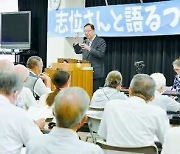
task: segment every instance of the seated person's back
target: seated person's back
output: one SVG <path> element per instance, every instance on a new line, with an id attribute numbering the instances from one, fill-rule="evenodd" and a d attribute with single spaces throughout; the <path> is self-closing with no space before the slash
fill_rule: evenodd
<path id="1" fill-rule="evenodd" d="M 34 135 L 41 134 L 40 130 L 39 129 L 31 119 L 26 115 L 25 111 L 20 108 L 15 106 L 15 103 L 19 93 L 23 87 L 23 83 L 21 79 L 13 70 L 9 71 L 4 71 L 0 70 L 0 126 L 1 124 L 0 133 L 0 153 L 4 154 L 11 153 L 15 154 L 20 153 L 21 150 L 24 144 L 25 147 L 27 143 L 30 138 Z"/>
<path id="2" fill-rule="evenodd" d="M 42 59 L 40 57 L 36 56 L 31 56 L 27 61 L 26 66 L 29 70 L 29 78 L 25 83 L 24 85 L 29 88 L 30 88 L 37 100 L 41 95 L 42 95 L 46 93 L 49 93 L 51 91 L 50 88 L 51 86 L 50 77 L 49 77 L 44 73 L 42 73 L 43 65 Z"/>
<path id="3" fill-rule="evenodd" d="M 150 75 L 152 76 L 150 77 L 152 77 L 156 84 L 155 98 L 152 100 L 151 104 L 154 105 L 158 106 L 167 111 L 171 111 L 175 112 L 180 111 L 180 103 L 179 103 L 172 98 L 168 96 L 160 94 L 165 90 L 166 83 L 166 79 L 163 74 L 159 73 L 154 73 Z"/>
<path id="4" fill-rule="evenodd" d="M 160 142 L 162 143 L 164 139 L 164 135 L 169 128 L 169 122 L 165 111 L 159 107 L 153 106 L 147 103 L 153 98 L 155 89 L 155 84 L 152 78 L 147 75 L 143 74 L 138 74 L 132 79 L 129 92 L 130 98 L 127 100 L 113 100 L 109 101 L 105 108 L 99 129 L 98 134 L 105 139 L 107 143 L 113 145 L 126 147 L 141 146 L 153 145 L 155 136 L 157 136 Z"/>
<path id="5" fill-rule="evenodd" d="M 27 149 L 27 154 L 37 154 L 41 153 L 46 154 L 72 154 L 101 154 L 103 153 L 99 146 L 95 145 L 92 143 L 88 143 L 81 140 L 80 141 L 76 131 L 83 125 L 87 118 L 85 114 L 88 108 L 88 107 L 90 100 L 88 94 L 81 88 L 75 87 L 71 87 L 73 88 L 66 88 L 59 92 L 56 97 L 55 100 L 54 109 L 57 125 L 57 127 L 54 127 L 48 135 L 42 135 L 31 139 L 28 144 Z"/>
<path id="6" fill-rule="evenodd" d="M 106 78 L 104 87 L 100 88 L 94 92 L 93 96 L 91 100 L 91 106 L 94 107 L 104 107 L 109 100 L 118 99 L 127 99 L 128 97 L 122 92 L 120 92 L 121 87 L 122 83 L 122 76 L 120 72 L 118 71 L 113 71 L 109 72 Z"/>
<path id="7" fill-rule="evenodd" d="M 38 105 L 33 95 L 31 90 L 28 88 L 24 86 L 23 87 L 23 88 L 19 95 L 18 99 L 16 103 L 16 106 L 20 107 L 26 110 L 30 109 L 29 108 L 29 107 L 34 106 L 38 106 Z M 29 73 L 28 69 L 24 66 L 20 64 L 18 64 L 14 66 L 14 69 L 17 74 L 21 77 L 24 83 L 25 83 L 28 78 L 29 74 Z"/>
<path id="8" fill-rule="evenodd" d="M 39 104 L 44 105 L 49 105 L 47 106 L 52 107 L 54 100 L 59 91 L 60 91 L 64 88 L 69 87 L 71 81 L 71 77 L 69 73 L 67 71 L 61 70 L 56 70 L 51 79 L 51 81 L 54 85 L 55 86 L 55 90 L 54 91 L 47 94 L 43 94 L 40 98 L 38 102 Z"/>
<path id="9" fill-rule="evenodd" d="M 178 153 L 180 145 L 179 139 L 180 141 L 180 127 L 174 127 L 172 128 L 167 132 L 163 146 L 163 148 L 161 154 L 178 154 L 179 152 Z"/>

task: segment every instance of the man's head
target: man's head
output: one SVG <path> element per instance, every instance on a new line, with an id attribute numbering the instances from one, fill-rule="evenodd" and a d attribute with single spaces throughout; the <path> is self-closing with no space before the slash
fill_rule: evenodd
<path id="1" fill-rule="evenodd" d="M 180 75 L 180 57 L 174 60 L 172 66 L 173 64 L 173 68 L 175 72 L 179 75 Z"/>
<path id="2" fill-rule="evenodd" d="M 156 86 L 156 90 L 160 92 L 163 92 L 165 88 L 166 84 L 166 79 L 162 73 L 154 73 L 149 76 L 152 77 L 155 82 Z"/>
<path id="3" fill-rule="evenodd" d="M 4 95 L 12 102 L 10 103 L 14 103 L 16 100 L 18 94 L 21 90 L 23 86 L 23 84 L 22 80 L 19 75 L 17 75 L 14 71 L 0 70 L 0 94 Z"/>
<path id="4" fill-rule="evenodd" d="M 0 69 L 3 70 L 12 70 L 13 72 L 14 68 L 14 64 L 10 61 L 7 59 L 0 59 Z"/>
<path id="5" fill-rule="evenodd" d="M 129 91 L 129 95 L 132 96 L 137 96 L 143 98 L 146 102 L 151 101 L 154 97 L 155 87 L 155 83 L 154 81 L 149 75 L 145 74 L 139 74 L 135 75 L 131 81 Z"/>
<path id="6" fill-rule="evenodd" d="M 71 88 L 66 88 L 59 92 L 55 99 L 55 104 L 54 109 L 57 125 L 57 126 L 65 128 L 68 128 L 76 130 L 80 128 L 84 123 L 86 119 L 86 118 L 85 114 L 88 108 L 90 101 L 90 99 L 86 91 L 79 87 L 69 87 Z"/>
<path id="7" fill-rule="evenodd" d="M 26 65 L 26 67 L 30 69 L 32 71 L 37 75 L 40 75 L 38 74 L 42 73 L 43 65 L 42 59 L 40 57 L 36 56 L 32 56 L 27 60 Z"/>
<path id="8" fill-rule="evenodd" d="M 70 83 L 70 75 L 67 71 L 61 70 L 56 70 L 56 71 L 53 75 L 51 80 L 54 85 L 55 85 L 57 89 L 62 89 L 60 88 L 68 87 Z"/>
<path id="9" fill-rule="evenodd" d="M 84 27 L 84 33 L 86 38 L 90 40 L 92 40 L 94 38 L 95 34 L 95 29 L 94 25 L 93 25 L 89 23 L 87 23 Z"/>
<path id="10" fill-rule="evenodd" d="M 109 72 L 107 76 L 105 81 L 105 85 L 103 85 L 107 87 L 118 88 L 116 87 L 121 86 L 122 82 L 122 76 L 120 72 L 118 71 L 113 71 Z"/>
<path id="11" fill-rule="evenodd" d="M 29 71 L 24 65 L 18 64 L 14 66 L 14 69 L 17 74 L 22 78 L 22 79 L 24 83 L 27 79 L 29 75 Z"/>

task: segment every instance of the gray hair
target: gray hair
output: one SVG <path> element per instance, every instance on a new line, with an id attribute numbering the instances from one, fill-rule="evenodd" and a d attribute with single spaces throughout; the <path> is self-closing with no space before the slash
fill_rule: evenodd
<path id="1" fill-rule="evenodd" d="M 156 86 L 156 90 L 161 90 L 162 89 L 163 91 L 166 85 L 166 80 L 165 76 L 161 73 L 154 73 L 149 76 L 152 77 L 155 82 Z"/>
<path id="2" fill-rule="evenodd" d="M 176 65 L 176 66 L 180 67 L 180 57 L 176 59 L 175 59 L 172 64 L 172 65 Z"/>
<path id="3" fill-rule="evenodd" d="M 13 71 L 14 69 L 14 64 L 10 61 L 7 59 L 1 59 L 0 62 L 0 69 L 3 70 L 9 70 Z"/>
<path id="4" fill-rule="evenodd" d="M 110 87 L 115 88 L 120 85 L 122 84 L 122 76 L 120 72 L 118 71 L 114 71 L 116 70 L 109 72 L 107 76 L 105 81 L 105 85 L 103 86 L 108 87 Z"/>
<path id="5" fill-rule="evenodd" d="M 19 75 L 18 75 L 13 71 L 0 70 L 0 92 L 5 94 L 8 95 L 9 95 L 16 92 L 17 91 L 21 90 L 23 87 L 23 82 Z"/>
<path id="6" fill-rule="evenodd" d="M 135 75 L 131 81 L 130 86 L 131 90 L 132 88 L 133 94 L 134 96 L 138 96 L 143 98 L 145 101 L 149 101 L 154 95 L 155 89 L 155 82 L 149 75 L 145 74 L 138 74 L 136 75 Z"/>
<path id="7" fill-rule="evenodd" d="M 29 57 L 26 63 L 26 67 L 30 69 L 32 69 L 37 66 L 39 66 L 40 63 L 42 63 L 42 59 L 38 56 L 33 56 Z"/>
<path id="8" fill-rule="evenodd" d="M 54 103 L 55 103 L 54 109 L 57 125 L 64 128 L 69 128 L 76 125 L 81 122 L 81 121 L 85 115 L 86 112 L 89 106 L 90 100 L 89 96 L 86 91 L 79 87 L 68 87 L 70 88 L 65 88 L 56 95 Z"/>

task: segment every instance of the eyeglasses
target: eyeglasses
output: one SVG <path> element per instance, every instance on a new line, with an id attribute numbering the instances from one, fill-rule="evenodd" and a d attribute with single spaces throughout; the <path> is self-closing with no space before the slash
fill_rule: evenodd
<path id="1" fill-rule="evenodd" d="M 180 71 L 180 69 L 174 69 L 174 71 Z"/>
<path id="2" fill-rule="evenodd" d="M 84 30 L 84 33 L 89 33 L 93 30 Z"/>

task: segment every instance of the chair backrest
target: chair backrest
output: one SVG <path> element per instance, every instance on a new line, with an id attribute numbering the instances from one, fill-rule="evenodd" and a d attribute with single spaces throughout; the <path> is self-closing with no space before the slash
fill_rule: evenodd
<path id="1" fill-rule="evenodd" d="M 104 111 L 104 107 L 97 107 L 89 106 L 89 110 L 100 111 Z"/>
<path id="2" fill-rule="evenodd" d="M 88 116 L 88 124 L 90 131 L 95 132 L 97 133 L 98 131 L 101 120 L 102 119 L 92 116 Z"/>
<path id="3" fill-rule="evenodd" d="M 89 130 L 94 144 L 95 143 L 96 143 L 97 138 L 99 137 L 97 133 L 98 131 L 101 120 L 101 118 L 94 116 L 92 116 L 88 115 L 88 124 Z"/>
<path id="4" fill-rule="evenodd" d="M 149 154 L 158 154 L 158 150 L 156 146 L 155 145 L 150 146 L 134 147 L 121 147 L 109 145 L 102 141 L 97 141 L 96 144 L 97 144 L 103 149 L 105 154 L 120 154 L 125 153 L 123 154 L 130 153 L 135 154 L 136 152 L 136 154 L 140 153 Z"/>

